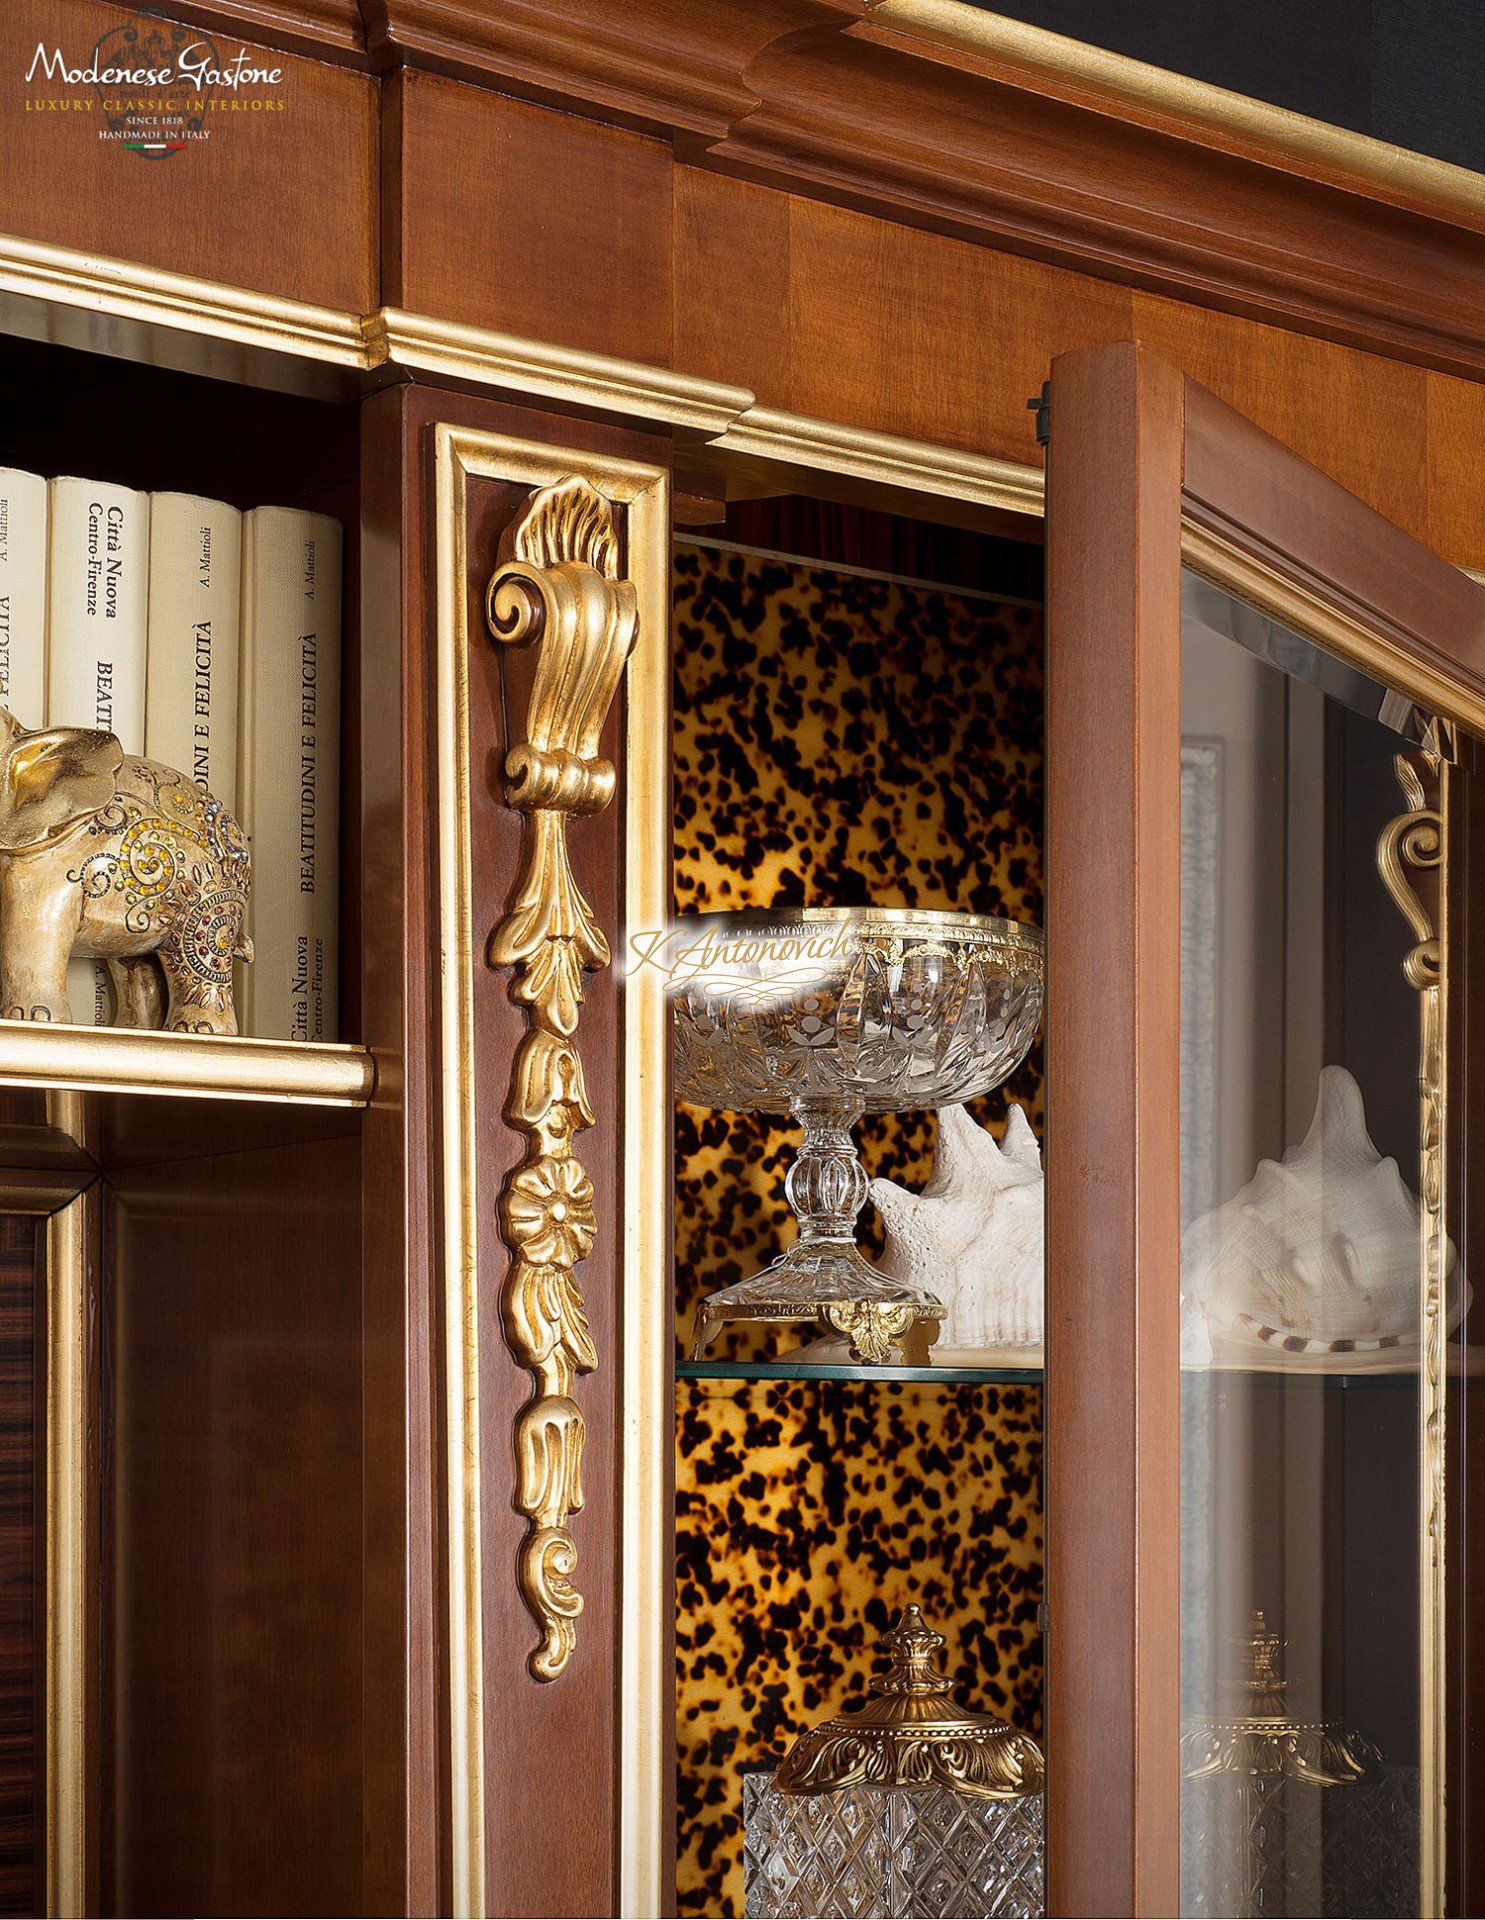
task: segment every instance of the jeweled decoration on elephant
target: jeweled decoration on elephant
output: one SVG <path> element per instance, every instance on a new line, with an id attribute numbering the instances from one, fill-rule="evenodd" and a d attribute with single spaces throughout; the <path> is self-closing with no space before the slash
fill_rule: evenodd
<path id="1" fill-rule="evenodd" d="M 201 785 L 169 766 L 125 754 L 116 736 L 102 731 L 61 726 L 29 732 L 0 707 L 0 1018 L 70 1023 L 66 967 L 73 956 L 106 962 L 115 990 L 118 1025 L 224 1035 L 238 1032 L 233 999 L 233 962 L 253 957 L 243 929 L 252 873 L 247 838 L 230 812 Z"/>

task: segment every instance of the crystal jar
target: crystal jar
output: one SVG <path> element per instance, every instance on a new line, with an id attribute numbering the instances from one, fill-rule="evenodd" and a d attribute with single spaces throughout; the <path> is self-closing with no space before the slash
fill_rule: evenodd
<path id="1" fill-rule="evenodd" d="M 994 1717 L 964 1709 L 933 1662 L 945 1642 L 911 1605 L 881 1643 L 890 1663 L 866 1705 L 805 1732 L 775 1774 L 749 1774 L 744 1781 L 746 1915 L 752 1920 L 966 1920 L 983 1916 L 1034 1916 L 1043 1913 L 1042 1753 L 1036 1741 Z"/>

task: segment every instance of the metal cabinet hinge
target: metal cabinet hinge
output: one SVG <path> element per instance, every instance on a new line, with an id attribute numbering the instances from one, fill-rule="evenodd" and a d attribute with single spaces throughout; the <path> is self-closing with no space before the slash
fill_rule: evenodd
<path id="1" fill-rule="evenodd" d="M 1044 382 L 1039 395 L 1026 400 L 1026 408 L 1035 414 L 1035 427 L 1038 443 L 1044 447 L 1048 446 L 1050 435 L 1050 382 Z"/>

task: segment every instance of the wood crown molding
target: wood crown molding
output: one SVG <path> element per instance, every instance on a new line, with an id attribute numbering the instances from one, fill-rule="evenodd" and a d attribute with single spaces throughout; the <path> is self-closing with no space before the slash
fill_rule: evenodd
<path id="1" fill-rule="evenodd" d="M 754 60 L 770 46 L 799 36 L 832 35 L 864 15 L 872 0 L 628 0 L 618 8 L 606 0 L 363 0 L 368 28 L 368 51 L 377 66 L 409 65 L 500 86 L 505 91 L 660 135 L 718 139 L 760 104 L 745 77 Z"/>
<path id="2" fill-rule="evenodd" d="M 246 42 L 364 68 L 369 64 L 366 55 L 366 30 L 360 0 L 166 0 L 157 11 L 215 34 L 234 36 Z"/>
<path id="3" fill-rule="evenodd" d="M 201 23 L 380 71 L 406 66 L 464 80 L 671 141 L 680 160 L 1070 268 L 1472 378 L 1485 370 L 1485 181 L 1480 176 L 950 0 L 629 0 L 619 9 L 609 0 L 179 0 L 172 10 Z"/>
<path id="4" fill-rule="evenodd" d="M 1276 145 L 1261 149 L 1255 127 L 1221 132 L 1172 108 L 1128 114 L 1107 95 L 1096 102 L 1025 67 L 998 69 L 950 48 L 933 58 L 921 38 L 878 25 L 875 13 L 843 34 L 777 43 L 757 58 L 746 75 L 761 104 L 706 150 L 708 166 L 1093 274 L 1468 376 L 1485 371 L 1485 183 L 1457 169 L 1419 167 L 1401 184 L 1378 160 L 1375 142 L 1355 141 L 1355 164 L 1342 185 L 1338 155 L 1348 138 L 1334 129 L 1323 161 Z M 1438 189 L 1423 209 L 1425 174 Z"/>
<path id="5" fill-rule="evenodd" d="M 433 67 L 671 139 L 680 160 L 1113 280 L 1473 378 L 1485 371 L 1485 183 L 1478 175 L 948 0 L 632 0 L 620 11 L 594 0 L 366 0 L 373 57 Z"/>

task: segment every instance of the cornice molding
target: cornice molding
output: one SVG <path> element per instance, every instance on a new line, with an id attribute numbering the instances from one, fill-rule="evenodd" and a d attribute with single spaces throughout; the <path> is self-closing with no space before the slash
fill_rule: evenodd
<path id="1" fill-rule="evenodd" d="M 360 0 L 165 0 L 158 10 L 184 23 L 194 25 L 219 36 L 232 35 L 251 45 L 265 46 L 364 68 L 368 65 L 365 52 L 366 36 Z"/>
<path id="2" fill-rule="evenodd" d="M 925 442 L 759 406 L 750 388 L 387 307 L 361 316 L 0 234 L 0 331 L 7 299 L 27 301 L 44 338 L 57 308 L 95 317 L 103 328 L 124 320 L 142 325 L 141 344 L 158 347 L 169 333 L 252 348 L 298 362 L 339 367 L 350 375 L 425 374 L 675 432 L 682 440 L 778 466 L 837 474 L 887 487 L 1024 513 L 1041 513 L 1042 470 Z M 94 342 L 98 350 L 120 352 L 123 343 L 113 337 Z"/>
<path id="3" fill-rule="evenodd" d="M 361 316 L 46 243 L 0 234 L 0 296 L 13 295 L 115 320 L 160 325 L 197 336 L 344 366 L 368 365 Z"/>
<path id="4" fill-rule="evenodd" d="M 1385 197 L 1376 174 L 1341 187 L 1269 154 L 1260 164 L 1188 124 L 1178 133 L 1035 87 L 1029 74 L 993 76 L 961 61 L 924 58 L 922 48 L 868 26 L 829 39 L 780 43 L 759 56 L 747 73 L 761 104 L 708 149 L 707 163 L 742 176 L 1174 297 L 1192 300 L 1454 372 L 1478 376 L 1485 366 L 1485 180 L 1468 206 L 1461 180 L 1451 179 L 1452 201 L 1424 213 Z"/>
<path id="5" fill-rule="evenodd" d="M 177 0 L 184 17 L 380 72 L 399 67 L 437 72 L 671 141 L 680 160 L 1116 281 L 1475 378 L 1485 369 L 1485 178 L 950 0 L 588 0 Z"/>
<path id="6" fill-rule="evenodd" d="M 369 368 L 390 365 L 588 408 L 643 422 L 687 429 L 708 438 L 721 434 L 754 403 L 751 391 L 620 358 L 591 353 L 385 307 L 362 321 L 364 364 Z"/>
<path id="7" fill-rule="evenodd" d="M 364 0 L 368 53 L 376 66 L 408 65 L 498 85 L 506 91 L 660 134 L 715 140 L 759 104 L 744 77 L 753 60 L 770 45 L 799 36 L 832 35 L 863 16 L 871 0 L 704 0 L 704 4 L 657 0 L 629 0 L 617 7 L 608 0 Z"/>
<path id="8" fill-rule="evenodd" d="M 1196 136 L 1287 173 L 1309 171 L 1314 178 L 1441 218 L 1458 218 L 1473 226 L 1485 222 L 1485 179 L 1473 171 L 956 0 L 869 0 L 868 17 L 856 34 L 907 51 L 972 63 L 976 70 L 1029 85 L 1066 100 L 1189 139 Z"/>

